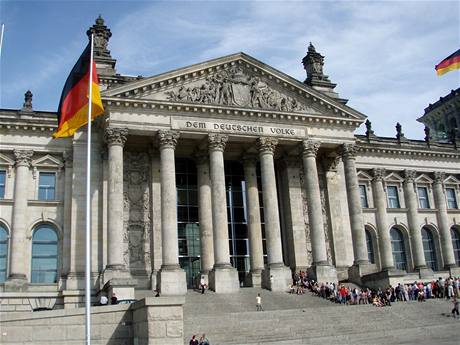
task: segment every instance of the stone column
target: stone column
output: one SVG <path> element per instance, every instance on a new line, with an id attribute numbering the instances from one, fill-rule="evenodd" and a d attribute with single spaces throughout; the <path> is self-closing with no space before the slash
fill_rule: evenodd
<path id="1" fill-rule="evenodd" d="M 72 209 L 71 205 L 72 201 L 72 194 L 73 182 L 72 178 L 73 172 L 73 156 L 72 152 L 65 151 L 63 157 L 65 164 L 65 175 L 64 180 L 65 184 L 64 191 L 64 207 L 63 224 L 64 222 L 63 231 L 63 244 L 62 271 L 61 276 L 66 279 L 70 271 L 70 264 L 72 247 L 71 244 L 71 213 Z"/>
<path id="2" fill-rule="evenodd" d="M 160 130 L 158 134 L 161 161 L 160 170 L 161 189 L 162 249 L 162 264 L 160 272 L 159 287 L 162 295 L 184 295 L 187 289 L 185 272 L 180 268 L 178 254 L 177 208 L 176 174 L 175 173 L 175 148 L 180 135 L 177 131 Z"/>
<path id="3" fill-rule="evenodd" d="M 228 228 L 227 209 L 225 179 L 223 152 L 228 140 L 228 136 L 219 134 L 209 134 L 208 140 L 210 160 L 210 171 L 212 187 L 211 191 L 212 207 L 213 240 L 214 244 L 214 267 L 209 276 L 210 288 L 219 293 L 229 293 L 238 291 L 239 285 L 238 272 L 230 265 Z"/>
<path id="4" fill-rule="evenodd" d="M 28 188 L 29 180 L 29 169 L 33 152 L 32 150 L 14 150 L 15 162 L 16 170 L 15 175 L 14 198 L 12 221 L 10 265 L 10 271 L 8 279 L 5 285 L 5 290 L 23 290 L 27 288 L 28 275 L 26 269 L 26 258 L 24 253 L 29 252 L 26 245 L 27 229 Z"/>
<path id="5" fill-rule="evenodd" d="M 364 265 L 369 264 L 368 257 L 364 225 L 363 220 L 362 208 L 360 200 L 359 187 L 355 164 L 356 146 L 353 144 L 344 144 L 342 148 L 342 154 L 344 166 L 346 185 L 348 206 L 352 236 L 354 259 L 354 265 Z"/>
<path id="6" fill-rule="evenodd" d="M 389 231 L 386 219 L 387 214 L 386 209 L 386 196 L 383 185 L 384 174 L 385 170 L 380 168 L 373 169 L 373 178 L 372 183 L 374 203 L 376 210 L 376 221 L 379 234 L 379 249 L 380 253 L 382 270 L 386 270 L 394 269 L 394 265 L 392 253 L 391 242 L 389 234 Z"/>
<path id="7" fill-rule="evenodd" d="M 316 156 L 321 143 L 311 140 L 305 140 L 303 143 L 303 154 L 304 176 L 308 208 L 308 215 L 313 257 L 313 266 L 309 272 L 320 282 L 332 281 L 337 281 L 337 272 L 328 264 L 323 221 L 322 208 L 316 160 Z"/>
<path id="8" fill-rule="evenodd" d="M 456 266 L 452 243 L 452 239 L 449 225 L 449 221 L 447 211 L 447 206 L 444 187 L 443 184 L 444 178 L 444 173 L 440 172 L 434 172 L 434 195 L 435 203 L 437 210 L 438 225 L 439 227 L 442 255 L 444 262 L 444 268 L 449 269 Z"/>
<path id="9" fill-rule="evenodd" d="M 262 275 L 262 286 L 273 291 L 285 291 L 291 280 L 291 274 L 289 269 L 283 263 L 280 222 L 275 172 L 273 155 L 278 143 L 278 139 L 267 137 L 262 137 L 257 139 L 261 169 L 264 210 L 264 219 L 268 261 L 267 266 Z"/>
<path id="10" fill-rule="evenodd" d="M 416 174 L 416 170 L 405 170 L 404 173 L 405 177 L 404 184 L 404 191 L 405 203 L 408 210 L 408 223 L 412 247 L 413 252 L 412 255 L 413 255 L 414 269 L 421 271 L 426 268 L 426 263 L 424 255 L 423 243 L 422 241 L 421 230 L 418 225 L 417 216 L 418 205 L 417 198 L 414 181 Z"/>
<path id="11" fill-rule="evenodd" d="M 108 244 L 106 273 L 104 273 L 104 281 L 106 282 L 114 277 L 114 273 L 109 273 L 112 271 L 124 271 L 126 268 L 123 259 L 123 210 L 124 206 L 123 185 L 123 147 L 127 138 L 128 130 L 124 128 L 106 128 L 105 133 L 105 138 L 108 148 L 108 196 L 107 229 Z"/>
<path id="12" fill-rule="evenodd" d="M 196 157 L 198 192 L 199 224 L 200 234 L 201 262 L 201 273 L 204 277 L 207 284 L 209 283 L 208 276 L 209 272 L 212 270 L 214 263 L 213 235 L 212 220 L 211 183 L 209 169 L 209 154 L 205 151 L 200 151 L 196 153 Z"/>
<path id="13" fill-rule="evenodd" d="M 243 158 L 244 173 L 246 185 L 246 201 L 248 216 L 247 222 L 250 251 L 250 262 L 251 268 L 249 278 L 248 277 L 250 285 L 254 287 L 261 287 L 261 273 L 264 268 L 263 249 L 260 214 L 259 193 L 257 182 L 257 178 L 256 165 L 257 159 L 255 155 L 245 155 Z"/>

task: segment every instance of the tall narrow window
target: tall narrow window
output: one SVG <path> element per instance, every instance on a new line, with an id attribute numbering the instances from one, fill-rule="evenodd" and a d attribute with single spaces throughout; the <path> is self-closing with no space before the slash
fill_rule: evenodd
<path id="1" fill-rule="evenodd" d="M 452 227 L 451 230 L 452 243 L 453 247 L 454 255 L 457 266 L 460 266 L 460 231 Z"/>
<path id="2" fill-rule="evenodd" d="M 55 192 L 56 178 L 56 174 L 51 172 L 40 172 L 39 176 L 39 180 L 38 199 L 41 200 L 55 200 Z"/>
<path id="3" fill-rule="evenodd" d="M 58 238 L 55 230 L 49 225 L 45 224 L 37 227 L 37 229 L 33 232 L 32 243 L 32 262 L 31 283 L 57 283 L 58 246 Z"/>
<path id="4" fill-rule="evenodd" d="M 428 196 L 428 192 L 426 187 L 418 187 L 417 190 L 418 194 L 419 206 L 421 209 L 429 209 L 430 207 Z"/>
<path id="5" fill-rule="evenodd" d="M 359 185 L 360 199 L 361 203 L 361 207 L 364 208 L 368 208 L 368 201 L 367 197 L 366 186 L 364 185 Z"/>
<path id="6" fill-rule="evenodd" d="M 424 226 L 422 229 L 422 237 L 424 253 L 426 264 L 426 265 L 434 271 L 438 270 L 437 269 L 437 263 L 435 247 L 432 231 Z"/>
<path id="7" fill-rule="evenodd" d="M 399 198 L 398 194 L 398 190 L 397 186 L 389 186 L 387 187 L 388 207 L 391 208 L 400 208 Z"/>
<path id="8" fill-rule="evenodd" d="M 396 228 L 392 228 L 390 231 L 392 251 L 395 268 L 402 270 L 407 270 L 407 264 L 405 248 L 403 235 L 400 230 Z"/>
<path id="9" fill-rule="evenodd" d="M 8 233 L 5 227 L 1 224 L 0 225 L 0 284 L 5 282 L 7 274 L 8 254 Z"/>
<path id="10" fill-rule="evenodd" d="M 6 175 L 6 171 L 0 170 L 0 199 L 4 199 L 5 197 L 5 187 Z"/>
<path id="11" fill-rule="evenodd" d="M 455 190 L 454 188 L 446 188 L 447 205 L 448 209 L 457 209 L 458 207 Z"/>
<path id="12" fill-rule="evenodd" d="M 374 264 L 375 262 L 375 257 L 373 247 L 373 243 L 372 238 L 370 232 L 366 229 L 365 231 L 367 248 L 368 254 L 368 259 L 370 263 Z"/>

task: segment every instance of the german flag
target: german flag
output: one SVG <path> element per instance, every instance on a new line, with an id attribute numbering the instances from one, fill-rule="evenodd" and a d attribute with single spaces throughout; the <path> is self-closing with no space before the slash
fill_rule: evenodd
<path id="1" fill-rule="evenodd" d="M 61 95 L 58 113 L 58 129 L 53 135 L 54 138 L 68 137 L 73 135 L 77 130 L 88 122 L 89 92 L 89 86 L 91 54 L 91 43 L 89 43 L 71 71 L 66 81 Z M 92 77 L 92 98 L 91 96 L 92 105 L 91 118 L 93 119 L 102 114 L 104 110 L 101 99 L 98 79 L 95 62 L 93 60 Z"/>
<path id="2" fill-rule="evenodd" d="M 457 70 L 455 69 L 460 69 L 460 49 L 454 53 L 449 56 L 443 60 L 438 64 L 435 67 L 436 72 L 437 70 L 437 75 L 440 76 L 450 71 Z"/>

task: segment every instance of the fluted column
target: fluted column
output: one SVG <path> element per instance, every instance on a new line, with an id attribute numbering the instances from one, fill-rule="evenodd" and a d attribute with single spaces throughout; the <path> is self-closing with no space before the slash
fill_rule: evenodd
<path id="1" fill-rule="evenodd" d="M 124 128 L 106 128 L 105 133 L 105 138 L 108 148 L 108 214 L 107 212 L 108 244 L 107 270 L 124 270 L 125 266 L 123 260 L 123 210 L 124 206 L 123 193 L 123 147 L 127 138 L 128 130 Z"/>
<path id="2" fill-rule="evenodd" d="M 65 151 L 63 157 L 65 164 L 65 171 L 64 204 L 64 210 L 63 221 L 64 225 L 63 230 L 63 245 L 62 270 L 61 275 L 66 279 L 71 270 L 71 253 L 72 249 L 71 240 L 71 213 L 72 209 L 71 205 L 72 201 L 72 193 L 73 183 L 72 179 L 73 171 L 73 156 L 72 152 Z"/>
<path id="3" fill-rule="evenodd" d="M 162 222 L 161 226 L 162 250 L 162 264 L 160 274 L 160 291 L 162 295 L 181 295 L 185 294 L 187 289 L 185 273 L 180 267 L 179 262 L 177 220 L 177 197 L 176 184 L 175 161 L 175 148 L 180 135 L 179 132 L 168 130 L 159 130 L 158 137 L 160 152 L 161 209 L 161 218 Z"/>
<path id="4" fill-rule="evenodd" d="M 379 234 L 379 248 L 381 259 L 382 270 L 394 269 L 394 265 L 392 253 L 391 243 L 388 226 L 386 220 L 386 196 L 383 185 L 384 169 L 376 168 L 378 169 L 373 169 L 373 178 L 372 182 L 374 203 L 376 210 L 376 221 Z"/>
<path id="5" fill-rule="evenodd" d="M 303 154 L 304 176 L 308 209 L 309 224 L 312 248 L 313 262 L 314 265 L 323 265 L 327 264 L 327 255 L 324 230 L 323 221 L 321 200 L 316 160 L 316 156 L 321 143 L 311 140 L 303 141 Z"/>
<path id="6" fill-rule="evenodd" d="M 439 227 L 442 255 L 444 262 L 444 267 L 447 269 L 455 266 L 455 259 L 453 250 L 451 232 L 450 233 L 449 222 L 447 212 L 447 206 L 444 187 L 443 185 L 444 177 L 444 173 L 440 172 L 434 172 L 434 195 L 435 203 L 437 210 L 438 225 Z"/>
<path id="7" fill-rule="evenodd" d="M 256 167 L 257 159 L 255 155 L 247 155 L 243 157 L 244 174 L 246 185 L 246 200 L 248 216 L 247 222 L 249 239 L 251 272 L 251 282 L 253 286 L 260 286 L 260 274 L 264 267 L 262 238 L 260 213 L 259 192 L 257 184 L 257 176 Z"/>
<path id="8" fill-rule="evenodd" d="M 214 266 L 209 276 L 209 283 L 211 288 L 216 292 L 229 293 L 238 291 L 239 287 L 238 272 L 230 265 L 227 208 L 225 183 L 224 160 L 223 153 L 228 139 L 228 135 L 216 134 L 209 134 L 208 138 L 208 142 L 210 162 L 210 170 L 212 189 L 211 188 L 212 210 L 213 238 L 214 246 Z"/>
<path id="9" fill-rule="evenodd" d="M 201 273 L 207 276 L 208 272 L 213 268 L 214 262 L 213 236 L 212 219 L 211 185 L 209 169 L 209 156 L 206 151 L 201 151 L 196 154 L 197 177 L 198 189 L 199 224 L 200 234 L 201 262 Z"/>
<path id="10" fill-rule="evenodd" d="M 33 151 L 29 150 L 14 150 L 15 162 L 16 169 L 15 176 L 13 213 L 12 220 L 10 266 L 10 271 L 8 280 L 14 280 L 20 285 L 26 283 L 27 279 L 27 273 L 25 264 L 26 260 L 23 253 L 28 252 L 26 245 L 27 221 L 27 205 L 29 170 L 31 159 L 33 155 Z"/>
<path id="11" fill-rule="evenodd" d="M 423 243 L 422 241 L 421 230 L 418 225 L 417 218 L 417 212 L 418 208 L 417 195 L 415 190 L 415 186 L 414 181 L 416 174 L 416 170 L 405 170 L 404 173 L 405 177 L 404 184 L 404 194 L 406 206 L 408 210 L 408 223 L 410 234 L 413 253 L 414 267 L 415 269 L 419 269 L 426 268 L 426 263 L 424 255 Z"/>
<path id="12" fill-rule="evenodd" d="M 348 208 L 349 212 L 353 246 L 354 258 L 354 264 L 369 264 L 368 257 L 362 209 L 360 198 L 358 181 L 355 164 L 356 146 L 353 144 L 344 144 L 342 148 L 342 154 L 344 166 L 347 194 Z"/>

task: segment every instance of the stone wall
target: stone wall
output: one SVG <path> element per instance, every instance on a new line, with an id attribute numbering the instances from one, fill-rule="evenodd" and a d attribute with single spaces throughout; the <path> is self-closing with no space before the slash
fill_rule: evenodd
<path id="1" fill-rule="evenodd" d="M 174 345 L 183 343 L 183 309 L 184 297 L 169 298 L 165 297 L 147 298 L 133 304 L 101 306 L 91 308 L 92 322 L 91 337 L 93 345 L 150 345 L 163 344 Z M 85 337 L 85 311 L 83 307 L 76 309 L 70 309 L 23 313 L 0 313 L 0 343 L 16 345 L 22 344 L 41 345 L 64 344 L 69 345 L 83 344 Z"/>

